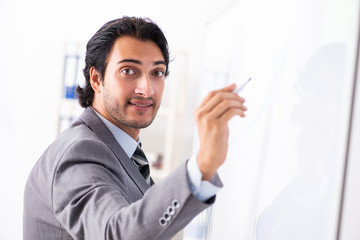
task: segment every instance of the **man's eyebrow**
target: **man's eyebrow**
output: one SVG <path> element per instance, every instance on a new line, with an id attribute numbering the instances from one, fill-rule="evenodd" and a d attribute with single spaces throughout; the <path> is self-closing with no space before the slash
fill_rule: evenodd
<path id="1" fill-rule="evenodd" d="M 138 60 L 132 59 L 124 59 L 120 61 L 119 60 L 118 64 L 125 62 L 131 62 L 137 64 L 142 65 L 142 62 Z"/>
<path id="2" fill-rule="evenodd" d="M 142 62 L 138 60 L 134 59 L 124 59 L 120 61 L 119 60 L 118 64 L 126 62 L 131 62 L 137 64 L 142 65 Z M 156 65 L 163 65 L 167 66 L 166 65 L 165 61 L 161 60 L 159 61 L 155 61 L 153 65 L 155 66 Z"/>
<path id="3" fill-rule="evenodd" d="M 154 65 L 161 65 L 162 64 L 166 66 L 166 65 L 165 61 L 156 61 L 155 60 Z"/>

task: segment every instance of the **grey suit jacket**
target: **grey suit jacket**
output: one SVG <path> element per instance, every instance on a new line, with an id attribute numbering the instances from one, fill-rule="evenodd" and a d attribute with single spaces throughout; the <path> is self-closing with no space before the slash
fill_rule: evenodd
<path id="1" fill-rule="evenodd" d="M 23 235 L 25 240 L 78 239 L 96 240 L 107 239 L 169 239 L 186 225 L 190 220 L 215 201 L 215 196 L 205 203 L 198 200 L 190 191 L 185 162 L 165 179 L 150 187 L 115 139 L 113 135 L 98 117 L 91 108 L 87 108 L 81 116 L 73 123 L 71 127 L 62 133 L 44 153 L 34 167 L 29 177 L 25 188 L 23 224 Z M 221 187 L 221 182 L 217 175 L 212 182 Z"/>

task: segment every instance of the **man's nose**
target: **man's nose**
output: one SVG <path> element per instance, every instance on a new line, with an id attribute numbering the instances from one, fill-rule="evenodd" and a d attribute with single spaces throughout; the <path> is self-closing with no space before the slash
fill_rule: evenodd
<path id="1" fill-rule="evenodd" d="M 154 95 L 154 90 L 152 86 L 151 80 L 149 76 L 145 74 L 143 74 L 141 78 L 138 79 L 136 88 L 135 89 L 135 93 L 141 96 L 145 97 L 149 97 L 153 95 Z"/>

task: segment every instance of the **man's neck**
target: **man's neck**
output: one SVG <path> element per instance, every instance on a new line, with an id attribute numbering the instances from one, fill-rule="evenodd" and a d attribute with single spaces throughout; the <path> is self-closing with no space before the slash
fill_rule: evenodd
<path id="1" fill-rule="evenodd" d="M 102 116 L 106 119 L 113 124 L 118 127 L 126 133 L 136 141 L 137 141 L 140 133 L 140 129 L 138 129 L 126 126 L 122 124 L 120 124 L 113 120 L 109 114 L 104 110 L 105 111 L 101 111 L 102 108 L 97 107 L 96 104 L 93 104 L 91 107 Z"/>

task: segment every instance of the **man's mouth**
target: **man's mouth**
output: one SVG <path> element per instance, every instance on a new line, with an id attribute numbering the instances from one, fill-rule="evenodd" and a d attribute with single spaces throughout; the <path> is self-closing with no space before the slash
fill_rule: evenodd
<path id="1" fill-rule="evenodd" d="M 139 108 L 146 108 L 150 107 L 155 103 L 151 100 L 143 100 L 133 99 L 128 102 L 129 104 Z"/>

